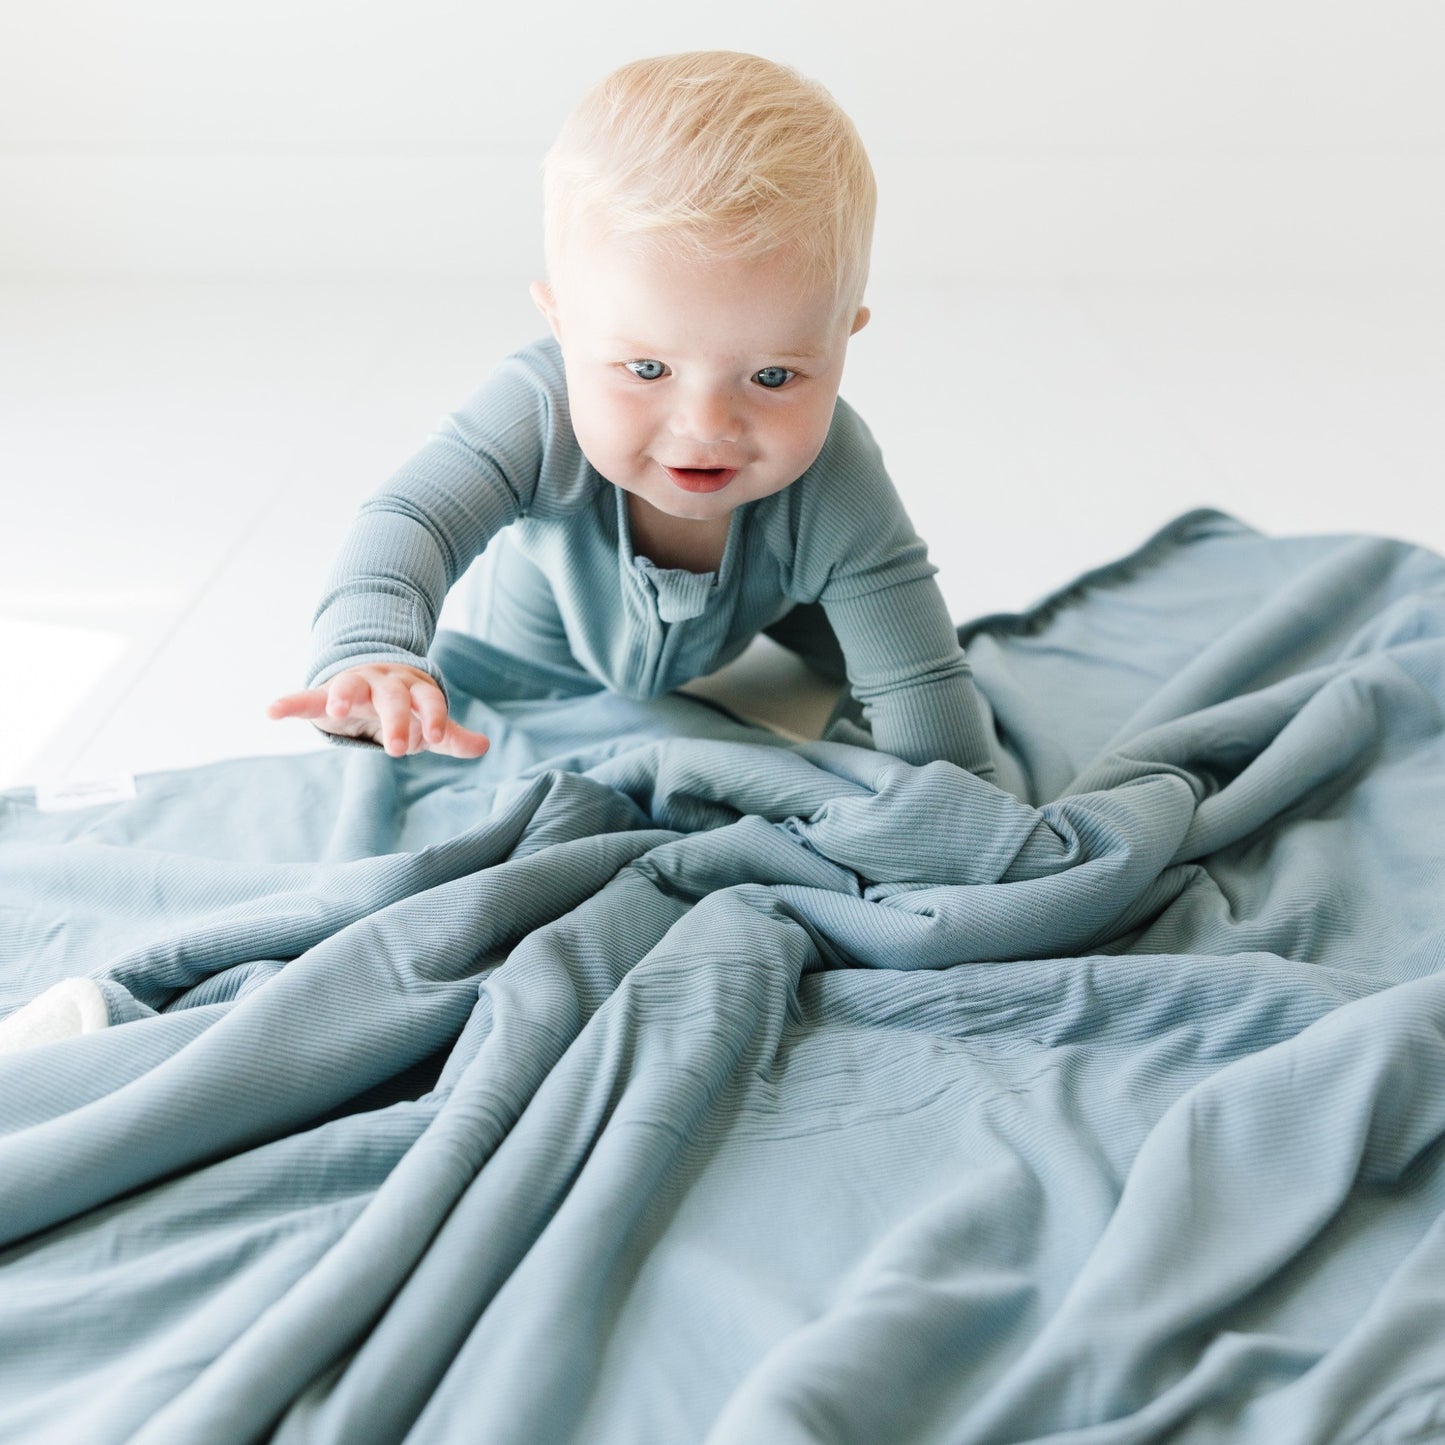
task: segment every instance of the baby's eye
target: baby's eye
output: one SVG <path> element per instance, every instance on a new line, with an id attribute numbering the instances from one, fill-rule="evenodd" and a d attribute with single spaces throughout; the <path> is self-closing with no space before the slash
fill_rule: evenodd
<path id="1" fill-rule="evenodd" d="M 780 366 L 770 366 L 762 369 L 754 375 L 753 380 L 768 389 L 779 389 L 797 373 Z"/>
<path id="2" fill-rule="evenodd" d="M 640 379 L 650 381 L 661 378 L 665 373 L 667 368 L 659 361 L 652 359 L 639 359 L 625 362 L 627 369 Z"/>

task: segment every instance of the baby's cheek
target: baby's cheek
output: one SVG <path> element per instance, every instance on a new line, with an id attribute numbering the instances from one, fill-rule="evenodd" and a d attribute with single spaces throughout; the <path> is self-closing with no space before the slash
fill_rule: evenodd
<path id="1" fill-rule="evenodd" d="M 584 452 L 595 464 L 599 453 L 607 449 L 606 409 L 580 403 L 577 399 L 573 399 L 570 410 L 573 429 Z"/>
<path id="2" fill-rule="evenodd" d="M 585 451 L 588 440 L 598 450 L 613 453 L 630 451 L 643 444 L 648 434 L 646 408 L 623 391 L 602 397 L 588 397 L 580 412 L 574 404 L 573 423 Z"/>
<path id="3" fill-rule="evenodd" d="M 780 450 L 785 451 L 799 476 L 811 465 L 823 447 L 831 422 L 832 406 L 825 409 L 818 407 L 802 408 L 786 418 L 778 438 Z"/>

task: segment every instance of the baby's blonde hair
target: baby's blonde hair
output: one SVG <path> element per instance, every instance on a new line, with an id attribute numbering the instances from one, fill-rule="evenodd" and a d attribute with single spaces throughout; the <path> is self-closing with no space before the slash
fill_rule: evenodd
<path id="1" fill-rule="evenodd" d="M 638 60 L 616 70 L 583 95 L 543 162 L 544 230 L 548 268 L 555 278 L 565 241 L 584 223 L 596 224 L 604 235 L 664 241 L 701 260 L 794 253 L 815 277 L 831 281 L 839 303 L 860 304 L 868 272 L 876 199 L 875 178 L 853 122 L 822 86 L 779 64 L 741 52 L 705 50 Z"/>

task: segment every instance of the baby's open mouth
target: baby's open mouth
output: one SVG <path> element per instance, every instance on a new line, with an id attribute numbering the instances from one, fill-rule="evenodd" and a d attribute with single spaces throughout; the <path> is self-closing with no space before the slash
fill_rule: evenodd
<path id="1" fill-rule="evenodd" d="M 682 489 L 693 492 L 710 492 L 720 490 L 728 484 L 736 474 L 737 468 L 686 468 L 664 467 L 673 482 Z"/>

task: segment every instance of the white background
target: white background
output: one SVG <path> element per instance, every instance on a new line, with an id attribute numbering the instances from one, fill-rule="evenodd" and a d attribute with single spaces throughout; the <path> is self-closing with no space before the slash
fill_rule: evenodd
<path id="1" fill-rule="evenodd" d="M 315 745 L 305 730 L 265 722 L 264 701 L 298 682 L 311 603 L 346 516 L 508 350 L 539 332 L 524 287 L 540 270 L 537 163 L 565 113 L 586 84 L 633 56 L 701 46 L 756 50 L 822 79 L 859 123 L 881 183 L 871 326 L 856 339 L 844 391 L 872 423 L 958 617 L 1025 605 L 1195 505 L 1219 505 L 1270 531 L 1378 531 L 1445 548 L 1445 8 L 1428 0 L 1333 3 L 1013 0 L 896 5 L 780 0 L 766 6 L 254 0 L 246 5 L 0 1 L 0 636 L 11 663 L 0 686 L 0 784 L 182 766 L 210 758 Z"/>

